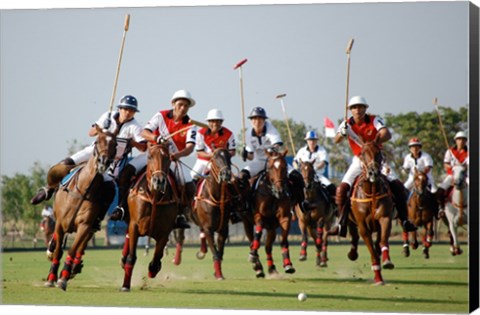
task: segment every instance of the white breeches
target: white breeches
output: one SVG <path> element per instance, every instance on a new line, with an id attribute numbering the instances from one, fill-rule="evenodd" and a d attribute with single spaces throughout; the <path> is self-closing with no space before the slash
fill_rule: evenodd
<path id="1" fill-rule="evenodd" d="M 209 164 L 210 165 L 209 161 L 205 160 L 197 159 L 193 167 L 191 173 L 190 171 L 190 176 L 195 179 L 200 178 L 203 176 L 201 175 L 205 175 L 210 168 Z"/>

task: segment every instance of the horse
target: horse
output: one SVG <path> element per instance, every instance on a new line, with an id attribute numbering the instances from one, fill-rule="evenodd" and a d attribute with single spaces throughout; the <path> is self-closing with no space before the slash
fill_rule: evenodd
<path id="1" fill-rule="evenodd" d="M 200 181 L 192 212 L 193 220 L 200 228 L 200 237 L 201 245 L 200 250 L 196 255 L 198 259 L 203 259 L 207 251 L 207 244 L 213 256 L 214 275 L 217 280 L 222 280 L 224 279 L 221 267 L 223 257 L 226 238 L 228 237 L 230 212 L 235 211 L 235 201 L 231 192 L 233 181 L 231 166 L 231 156 L 227 149 L 219 148 L 213 152 L 213 156 L 210 160 L 210 170 L 206 178 Z"/>
<path id="2" fill-rule="evenodd" d="M 254 229 L 254 238 L 250 248 L 249 261 L 251 262 L 257 278 L 262 278 L 266 276 L 259 258 L 258 251 L 263 230 L 266 230 L 265 250 L 266 254 L 269 274 L 272 275 L 278 274 L 273 258 L 272 253 L 273 244 L 276 238 L 277 228 L 281 230 L 281 244 L 284 271 L 289 274 L 295 273 L 295 270 L 289 256 L 289 249 L 288 236 L 292 218 L 291 210 L 292 206 L 291 194 L 288 186 L 287 163 L 285 157 L 287 150 L 281 153 L 273 149 L 266 149 L 267 156 L 266 169 L 263 175 L 259 177 L 254 199 L 254 212 L 253 216 L 255 228 Z"/>
<path id="3" fill-rule="evenodd" d="M 434 233 L 434 228 L 435 212 L 438 206 L 435 197 L 428 189 L 428 178 L 425 172 L 415 169 L 414 174 L 414 186 L 407 203 L 408 211 L 408 217 L 416 227 L 424 226 L 423 247 L 423 255 L 427 260 L 429 257 L 429 249 L 432 245 L 432 241 Z M 403 252 L 406 257 L 410 255 L 409 248 L 409 235 L 410 237 L 410 246 L 414 249 L 418 249 L 417 232 L 415 231 L 413 232 L 403 232 Z"/>
<path id="4" fill-rule="evenodd" d="M 305 185 L 304 191 L 306 200 L 310 206 L 308 210 L 304 214 L 298 204 L 295 208 L 295 211 L 302 237 L 299 261 L 305 261 L 307 258 L 307 245 L 309 236 L 315 241 L 316 253 L 316 266 L 323 267 L 327 267 L 328 255 L 327 257 L 328 237 L 328 231 L 332 225 L 334 220 L 334 212 L 330 203 L 328 192 L 323 188 L 321 183 L 316 178 L 316 172 L 312 162 L 307 162 L 300 161 L 300 169 Z"/>
<path id="5" fill-rule="evenodd" d="M 460 247 L 458 236 L 458 227 L 463 227 L 463 225 L 468 223 L 468 199 L 469 191 L 466 182 L 466 177 L 467 167 L 463 165 L 457 165 L 452 167 L 453 177 L 453 186 L 448 195 L 448 199 L 445 205 L 445 215 L 450 236 L 450 242 L 451 244 L 450 251 L 453 256 L 460 255 L 464 252 Z"/>
<path id="6" fill-rule="evenodd" d="M 96 125 L 98 134 L 94 146 L 94 152 L 85 165 L 75 172 L 66 184 L 59 187 L 55 194 L 53 207 L 56 219 L 55 231 L 49 248 L 54 247 L 53 253 L 49 254 L 49 258 L 52 262 L 45 286 L 53 287 L 56 281 L 58 287 L 65 291 L 67 287 L 67 281 L 80 273 L 83 267 L 83 256 L 88 243 L 95 233 L 92 227 L 100 212 L 109 206 L 103 197 L 107 195 L 111 197 L 114 192 L 113 182 L 104 182 L 103 175 L 113 161 L 116 153 L 116 130 L 114 133 L 103 130 Z M 58 270 L 63 251 L 62 247 L 66 234 L 76 232 L 72 246 L 69 249 L 60 278 L 58 278 Z"/>
<path id="7" fill-rule="evenodd" d="M 364 143 L 359 157 L 362 164 L 362 173 L 356 180 L 353 186 L 351 197 L 351 208 L 350 219 L 348 224 L 350 233 L 352 237 L 352 246 L 348 256 L 350 260 L 356 260 L 358 257 L 358 248 L 359 232 L 366 245 L 370 254 L 375 285 L 383 285 L 384 283 L 381 273 L 381 268 L 388 269 L 393 269 L 394 265 L 391 261 L 389 254 L 389 238 L 391 231 L 392 221 L 393 197 L 386 177 L 381 174 L 382 154 L 378 143 L 375 139 L 374 141 Z M 373 238 L 373 232 L 377 232 L 377 238 L 374 245 Z M 380 265 L 380 254 L 382 261 L 382 265 Z"/>
<path id="8" fill-rule="evenodd" d="M 124 277 L 123 284 L 121 288 L 121 292 L 129 292 L 131 288 L 131 282 L 134 266 L 137 258 L 136 251 L 138 238 L 147 235 L 155 240 L 155 247 L 154 254 L 151 261 L 148 266 L 148 278 L 155 278 L 162 266 L 161 260 L 164 254 L 164 249 L 169 239 L 169 235 L 173 229 L 176 217 L 179 211 L 178 206 L 179 200 L 178 193 L 173 175 L 170 172 L 170 165 L 171 161 L 167 143 L 155 144 L 148 143 L 146 172 L 139 176 L 136 182 L 130 191 L 127 199 L 130 215 L 128 230 L 124 246 L 122 252 L 121 265 L 124 270 Z"/>
<path id="9" fill-rule="evenodd" d="M 40 228 L 44 235 L 44 238 L 45 244 L 48 248 L 49 243 L 53 236 L 55 228 L 55 219 L 51 216 L 43 216 L 42 220 L 40 224 Z"/>

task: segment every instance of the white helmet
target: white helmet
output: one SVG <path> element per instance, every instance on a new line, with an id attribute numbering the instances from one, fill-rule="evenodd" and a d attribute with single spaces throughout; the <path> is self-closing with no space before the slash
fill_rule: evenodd
<path id="1" fill-rule="evenodd" d="M 366 106 L 367 109 L 369 106 L 366 99 L 364 97 L 360 96 L 355 96 L 351 98 L 348 104 L 348 108 L 349 108 L 354 105 L 362 105 Z"/>
<path id="2" fill-rule="evenodd" d="M 206 119 L 206 121 L 213 120 L 221 120 L 223 121 L 224 119 L 222 111 L 217 109 L 211 109 L 208 113 Z"/>
<path id="3" fill-rule="evenodd" d="M 457 132 L 454 138 L 455 140 L 459 138 L 463 138 L 467 140 L 468 140 L 468 138 L 467 133 L 463 131 L 458 131 L 460 132 Z"/>
<path id="4" fill-rule="evenodd" d="M 177 99 L 181 99 L 181 98 L 189 100 L 190 104 L 190 107 L 193 107 L 196 103 L 194 99 L 191 96 L 190 92 L 189 92 L 186 90 L 179 90 L 175 92 L 171 99 L 171 103 L 173 104 Z"/>

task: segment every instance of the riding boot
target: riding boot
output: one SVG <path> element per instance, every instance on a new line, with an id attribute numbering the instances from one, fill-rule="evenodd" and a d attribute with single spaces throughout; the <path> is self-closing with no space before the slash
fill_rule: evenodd
<path id="1" fill-rule="evenodd" d="M 115 221 L 119 220 L 123 220 L 127 221 L 128 215 L 129 215 L 128 210 L 128 204 L 127 199 L 130 186 L 132 180 L 136 173 L 136 169 L 132 165 L 128 164 L 124 168 L 119 175 L 118 180 L 118 204 L 110 216 L 109 220 Z"/>
<path id="2" fill-rule="evenodd" d="M 38 193 L 30 200 L 31 204 L 36 205 L 43 201 L 46 201 L 50 199 L 64 177 L 69 173 L 71 169 L 75 167 L 75 162 L 71 158 L 67 158 L 50 168 L 47 174 L 47 185 L 39 189 Z"/>
<path id="3" fill-rule="evenodd" d="M 438 206 L 437 220 L 438 219 L 445 217 L 445 208 L 446 190 L 441 187 L 439 187 L 436 192 L 435 195 Z"/>
<path id="4" fill-rule="evenodd" d="M 242 218 L 241 214 L 245 207 L 243 199 L 239 188 L 237 184 L 237 182 L 233 182 L 233 183 L 229 185 L 230 192 L 232 197 L 232 207 L 230 213 L 230 220 L 232 224 L 235 224 L 242 221 Z"/>
<path id="5" fill-rule="evenodd" d="M 103 183 L 100 195 L 101 196 L 99 213 L 98 214 L 92 227 L 94 232 L 100 231 L 101 227 L 101 223 L 105 217 L 106 214 L 109 208 L 112 203 L 115 196 L 115 185 L 113 181 L 107 181 Z"/>
<path id="6" fill-rule="evenodd" d="M 185 191 L 184 194 L 186 195 L 182 199 L 179 209 L 179 213 L 177 216 L 174 228 L 188 229 L 190 226 L 187 221 L 186 217 L 191 213 L 191 206 L 195 197 L 195 192 L 196 190 L 194 182 L 186 183 L 184 187 Z"/>
<path id="7" fill-rule="evenodd" d="M 399 220 L 401 220 L 404 230 L 408 232 L 413 232 L 417 230 L 416 226 L 411 223 L 408 219 L 407 204 L 406 199 L 407 201 L 407 197 L 405 194 L 405 188 L 403 184 L 397 179 L 396 179 L 389 182 L 389 185 L 392 192 L 397 211 Z"/>
<path id="8" fill-rule="evenodd" d="M 328 233 L 330 235 L 337 235 L 342 237 L 346 237 L 347 233 L 347 221 L 349 212 L 350 204 L 348 198 L 348 194 L 351 186 L 347 183 L 342 182 L 336 189 L 335 201 L 337 206 L 338 212 L 338 224 L 331 229 Z"/>
<path id="9" fill-rule="evenodd" d="M 309 207 L 309 203 L 305 200 L 304 187 L 304 183 L 302 175 L 296 170 L 292 170 L 288 176 L 290 184 L 290 188 L 292 192 L 292 195 L 294 204 L 298 204 L 299 205 L 302 212 L 307 212 Z"/>
<path id="10" fill-rule="evenodd" d="M 238 180 L 238 187 L 243 197 L 244 201 L 244 212 L 251 213 L 253 212 L 253 198 L 252 191 L 249 180 L 250 180 L 250 173 L 246 170 L 242 170 L 239 175 Z"/>

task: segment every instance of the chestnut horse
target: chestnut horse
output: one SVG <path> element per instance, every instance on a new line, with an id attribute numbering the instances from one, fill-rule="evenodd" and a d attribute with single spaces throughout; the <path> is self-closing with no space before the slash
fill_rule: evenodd
<path id="1" fill-rule="evenodd" d="M 381 174 L 382 155 L 378 142 L 367 142 L 362 145 L 362 150 L 359 157 L 362 163 L 362 173 L 357 179 L 354 184 L 351 196 L 351 220 L 349 223 L 349 230 L 352 237 L 352 246 L 348 255 L 349 259 L 354 260 L 358 259 L 358 248 L 359 232 L 370 254 L 375 284 L 384 284 L 380 268 L 393 269 L 394 265 L 391 261 L 389 255 L 389 238 L 391 231 L 392 222 L 393 200 L 388 181 L 385 176 Z M 377 232 L 377 239 L 374 245 L 372 234 Z M 380 254 L 382 261 L 382 267 L 380 264 Z"/>
<path id="2" fill-rule="evenodd" d="M 272 249 L 276 236 L 276 229 L 280 227 L 281 233 L 281 243 L 283 262 L 283 268 L 286 273 L 294 273 L 295 271 L 289 256 L 289 247 L 288 238 L 292 217 L 291 211 L 292 205 L 291 195 L 288 186 L 287 163 L 285 157 L 287 151 L 279 154 L 276 150 L 266 149 L 267 158 L 264 176 L 260 176 L 255 193 L 254 202 L 254 222 L 255 226 L 254 235 L 254 239 L 252 243 L 249 259 L 256 273 L 256 278 L 265 277 L 262 264 L 260 262 L 258 251 L 260 244 L 263 228 L 267 232 L 266 236 L 265 247 L 269 274 L 278 274 L 273 260 Z"/>
<path id="3" fill-rule="evenodd" d="M 460 247 L 460 243 L 458 239 L 458 227 L 461 227 L 468 222 L 467 213 L 468 215 L 468 194 L 469 192 L 466 181 L 466 177 L 467 167 L 464 165 L 457 165 L 452 167 L 453 177 L 453 186 L 449 193 L 445 208 L 445 215 L 450 236 L 450 242 L 451 244 L 450 251 L 453 256 L 462 254 L 464 252 Z"/>
<path id="4" fill-rule="evenodd" d="M 56 192 L 53 206 L 56 220 L 55 231 L 52 241 L 55 247 L 49 258 L 52 262 L 45 286 L 53 287 L 56 281 L 59 288 L 66 290 L 68 280 L 72 278 L 82 270 L 83 264 L 82 258 L 87 244 L 95 233 L 92 227 L 103 207 L 105 207 L 105 201 L 101 198 L 107 194 L 107 189 L 114 189 L 114 186 L 106 186 L 103 175 L 114 159 L 116 152 L 116 133 L 104 131 L 97 126 L 98 135 L 96 140 L 93 154 L 82 168 L 76 172 L 64 186 L 60 186 Z M 69 249 L 61 275 L 57 282 L 60 261 L 63 254 L 62 246 L 66 234 L 76 232 L 72 246 Z"/>
<path id="5" fill-rule="evenodd" d="M 429 257 L 429 249 L 431 246 L 434 233 L 434 229 L 433 228 L 436 208 L 438 207 L 435 197 L 428 189 L 428 178 L 426 173 L 415 169 L 414 176 L 414 185 L 408 201 L 408 217 L 415 226 L 419 227 L 423 226 L 424 228 L 423 247 L 423 255 L 427 260 Z M 409 255 L 409 235 L 412 249 L 418 249 L 417 232 L 413 232 L 403 232 L 403 253 L 407 258 Z"/>
<path id="6" fill-rule="evenodd" d="M 328 255 L 327 257 L 328 236 L 328 232 L 334 220 L 334 212 L 329 200 L 329 193 L 322 186 L 321 182 L 316 179 L 316 172 L 312 162 L 306 162 L 300 161 L 300 169 L 304 182 L 305 186 L 304 190 L 305 194 L 305 200 L 311 205 L 308 210 L 304 213 L 298 205 L 294 208 L 298 218 L 298 222 L 302 237 L 300 255 L 299 261 L 305 261 L 307 258 L 307 245 L 309 236 L 314 240 L 316 249 L 316 266 L 327 267 Z"/>
<path id="7" fill-rule="evenodd" d="M 170 158 L 168 144 L 149 144 L 147 152 L 147 163 L 145 173 L 140 176 L 135 184 L 130 191 L 128 198 L 128 203 L 130 214 L 130 218 L 127 235 L 122 253 L 121 264 L 124 271 L 124 279 L 121 291 L 126 292 L 130 291 L 133 270 L 137 257 L 136 252 L 138 237 L 147 235 L 156 241 L 154 254 L 148 268 L 148 278 L 154 278 L 161 269 L 162 265 L 161 260 L 164 254 L 164 249 L 169 239 L 169 236 L 173 228 L 178 211 L 178 195 L 175 185 L 174 175 L 170 173 Z"/>
<path id="8" fill-rule="evenodd" d="M 219 280 L 224 280 L 221 268 L 223 258 L 225 242 L 228 236 L 230 212 L 235 210 L 234 200 L 231 192 L 233 181 L 231 166 L 231 156 L 227 149 L 222 148 L 214 151 L 210 163 L 210 170 L 206 178 L 199 183 L 199 187 L 193 209 L 193 221 L 200 227 L 200 239 L 201 243 L 200 252 L 197 253 L 197 258 L 203 259 L 207 251 L 207 244 L 213 256 L 214 274 L 215 278 Z M 217 238 L 215 242 L 215 234 Z"/>

